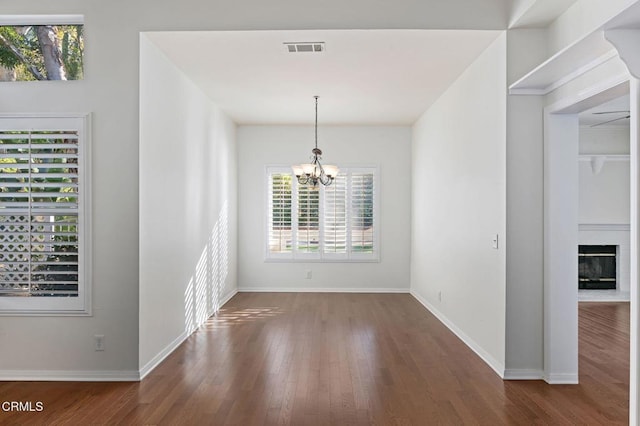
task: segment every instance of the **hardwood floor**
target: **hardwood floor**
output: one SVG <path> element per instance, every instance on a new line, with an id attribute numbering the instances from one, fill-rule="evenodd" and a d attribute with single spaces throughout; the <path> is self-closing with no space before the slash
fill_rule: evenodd
<path id="1" fill-rule="evenodd" d="M 270 424 L 312 425 L 370 425 L 553 424 L 627 424 L 629 368 L 629 304 L 585 303 L 580 305 L 580 385 L 550 386 L 541 381 L 502 381 L 495 373 L 409 294 L 385 294 L 239 293 L 141 383 L 52 383 L 0 382 L 0 400 L 44 402 L 43 412 L 19 413 L 0 412 L 0 424 L 67 424 L 71 425 L 104 424 L 255 425 Z"/>

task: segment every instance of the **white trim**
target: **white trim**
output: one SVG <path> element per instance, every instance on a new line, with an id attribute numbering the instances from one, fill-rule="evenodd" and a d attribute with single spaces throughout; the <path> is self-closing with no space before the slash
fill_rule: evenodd
<path id="1" fill-rule="evenodd" d="M 0 381 L 68 381 L 91 382 L 118 382 L 139 381 L 139 374 L 137 371 L 127 370 L 105 371 L 80 371 L 58 370 L 0 370 Z"/>
<path id="2" fill-rule="evenodd" d="M 65 118 L 83 118 L 90 119 L 92 114 L 87 112 L 52 112 L 36 113 L 30 112 L 20 113 L 13 112 L 9 113 L 0 113 L 0 118 Z"/>
<path id="3" fill-rule="evenodd" d="M 78 242 L 82 249 L 79 253 L 78 286 L 79 293 L 77 299 L 65 298 L 11 298 L 11 300 L 0 300 L 0 316 L 92 316 L 92 298 L 93 276 L 92 269 L 93 249 L 92 242 L 92 170 L 92 117 L 91 113 L 0 113 L 0 120 L 24 121 L 31 130 L 50 130 L 57 129 L 68 130 L 66 124 L 62 128 L 56 121 L 53 125 L 47 122 L 57 120 L 72 121 L 77 125 L 79 145 L 79 158 L 81 162 L 79 169 L 79 192 L 81 201 L 78 205 L 78 215 L 79 225 Z"/>
<path id="4" fill-rule="evenodd" d="M 244 287 L 240 286 L 238 289 L 239 293 L 246 292 L 275 292 L 310 293 L 401 293 L 405 294 L 410 293 L 410 289 L 386 288 L 354 288 L 322 287 L 315 287 L 311 288 L 303 287 L 271 287 L 267 286 L 263 287 Z"/>
<path id="5" fill-rule="evenodd" d="M 150 360 L 139 370 L 139 380 L 142 380 L 183 343 L 197 328 L 191 331 L 185 330 L 175 339 L 170 343 Z"/>
<path id="6" fill-rule="evenodd" d="M 578 159 L 581 162 L 590 162 L 593 157 L 604 157 L 604 161 L 619 162 L 630 162 L 630 154 L 579 154 Z"/>
<path id="7" fill-rule="evenodd" d="M 630 231 L 630 224 L 579 224 L 578 227 L 579 231 L 615 231 L 626 232 Z"/>
<path id="8" fill-rule="evenodd" d="M 142 380 L 149 374 L 172 353 L 192 334 L 202 325 L 202 324 L 192 330 L 186 330 L 170 343 L 148 362 L 139 370 L 139 380 Z M 215 312 L 209 313 L 208 318 L 216 312 L 234 296 L 238 293 L 238 289 L 233 289 L 221 300 Z"/>
<path id="9" fill-rule="evenodd" d="M 618 52 L 614 48 L 589 61 L 583 65 L 570 71 L 568 70 L 574 66 L 576 60 L 581 61 L 588 58 L 590 55 L 588 47 L 597 37 L 593 33 L 574 42 L 552 56 L 509 86 L 509 94 L 516 95 L 545 95 L 592 70 L 612 59 L 618 57 Z M 534 82 L 529 83 L 530 80 L 534 80 Z M 540 81 L 535 84 L 535 80 Z"/>
<path id="10" fill-rule="evenodd" d="M 565 110 L 578 105 L 604 92 L 620 89 L 620 95 L 627 93 L 629 92 L 628 86 L 630 79 L 628 72 L 623 72 L 608 79 L 593 85 L 575 94 L 567 96 L 545 107 L 543 112 L 545 115 L 557 113 L 576 112 L 582 112 L 580 111 L 565 111 Z"/>
<path id="11" fill-rule="evenodd" d="M 509 88 L 509 95 L 527 95 L 542 96 L 546 94 L 545 89 L 522 88 L 521 88 Z"/>
<path id="12" fill-rule="evenodd" d="M 33 25 L 84 25 L 84 15 L 40 15 L 0 15 L 0 26 L 10 26 Z"/>
<path id="13" fill-rule="evenodd" d="M 542 370 L 536 369 L 505 369 L 503 380 L 543 380 L 544 374 Z"/>
<path id="14" fill-rule="evenodd" d="M 549 85 L 543 89 L 545 95 L 551 92 L 577 78 L 597 67 L 618 56 L 617 51 L 614 49 L 608 52 L 593 60 Z"/>
<path id="15" fill-rule="evenodd" d="M 604 302 L 630 302 L 630 292 L 626 292 L 610 290 L 578 290 L 578 301 L 581 302 L 593 303 Z"/>
<path id="16" fill-rule="evenodd" d="M 482 359 L 487 365 L 493 369 L 500 378 L 505 379 L 505 369 L 503 364 L 497 360 L 490 354 L 486 351 L 452 322 L 442 313 L 431 304 L 414 291 L 412 289 L 409 293 L 429 311 L 464 343 Z"/>
<path id="17" fill-rule="evenodd" d="M 553 374 L 546 376 L 546 374 L 543 378 L 547 383 L 552 385 L 563 384 L 579 384 L 578 375 L 576 374 L 563 374 L 557 373 L 559 374 Z"/>
<path id="18" fill-rule="evenodd" d="M 322 258 L 302 257 L 291 258 L 289 257 L 281 257 L 281 256 L 264 259 L 264 263 L 379 263 L 381 262 L 379 258 L 362 258 L 354 257 L 349 259 L 345 258 L 336 258 L 330 257 L 331 253 L 325 253 Z M 272 257 L 274 254 L 270 254 Z"/>

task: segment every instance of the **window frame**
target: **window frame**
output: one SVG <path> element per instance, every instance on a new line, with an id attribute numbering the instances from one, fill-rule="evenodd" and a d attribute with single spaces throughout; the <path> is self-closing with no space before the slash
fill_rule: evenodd
<path id="1" fill-rule="evenodd" d="M 58 113 L 44 114 L 0 114 L 0 130 L 27 130 L 31 131 L 46 130 L 67 130 L 72 129 L 78 131 L 78 192 L 79 196 L 78 213 L 78 297 L 20 297 L 6 296 L 0 297 L 0 316 L 92 316 L 91 291 L 92 264 L 91 189 L 91 140 L 90 121 L 91 115 L 87 113 L 70 114 Z"/>
<path id="2" fill-rule="evenodd" d="M 351 243 L 351 225 L 347 219 L 347 248 L 346 253 L 337 253 L 325 252 L 324 247 L 325 227 L 324 196 L 324 188 L 320 188 L 319 213 L 319 249 L 317 253 L 300 252 L 297 247 L 297 239 L 298 227 L 297 220 L 293 220 L 293 216 L 297 210 L 298 205 L 297 196 L 297 189 L 299 185 L 289 165 L 265 165 L 263 188 L 265 215 L 263 234 L 264 260 L 267 264 L 272 262 L 291 263 L 375 263 L 381 261 L 380 216 L 380 166 L 371 164 L 362 164 L 354 165 L 346 164 L 338 166 L 341 172 L 347 171 L 347 182 L 345 186 L 347 194 L 346 205 L 347 211 L 351 207 L 351 174 L 356 173 L 372 173 L 374 190 L 373 195 L 373 253 L 360 253 L 349 250 Z M 292 248 L 290 252 L 282 253 L 272 253 L 269 248 L 270 219 L 271 215 L 270 208 L 270 177 L 272 173 L 284 173 L 292 175 L 292 203 L 291 207 L 292 215 Z"/>

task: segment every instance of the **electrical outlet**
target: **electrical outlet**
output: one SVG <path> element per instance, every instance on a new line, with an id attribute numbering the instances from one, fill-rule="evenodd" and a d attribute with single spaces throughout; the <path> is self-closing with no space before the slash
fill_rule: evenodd
<path id="1" fill-rule="evenodd" d="M 95 351 L 104 351 L 105 349 L 104 335 L 94 335 Z"/>
<path id="2" fill-rule="evenodd" d="M 306 279 L 312 279 L 312 270 L 306 270 Z"/>

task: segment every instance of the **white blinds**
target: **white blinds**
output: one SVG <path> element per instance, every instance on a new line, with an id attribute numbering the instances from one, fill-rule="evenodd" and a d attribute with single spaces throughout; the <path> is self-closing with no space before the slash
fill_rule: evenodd
<path id="1" fill-rule="evenodd" d="M 269 173 L 269 190 L 268 197 L 269 201 L 268 218 L 268 235 L 269 247 L 268 249 L 270 253 L 286 253 L 292 251 L 292 173 Z"/>
<path id="2" fill-rule="evenodd" d="M 78 230 L 79 208 L 79 158 L 78 135 L 77 130 L 59 131 L 0 131 L 0 296 L 56 296 L 77 297 L 79 293 L 79 234 Z"/>

